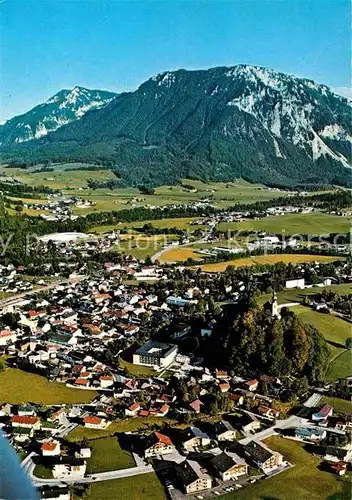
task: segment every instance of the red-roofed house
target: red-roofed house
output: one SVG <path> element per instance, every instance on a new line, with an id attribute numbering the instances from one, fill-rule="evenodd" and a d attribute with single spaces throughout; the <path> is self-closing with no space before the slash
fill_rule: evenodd
<path id="1" fill-rule="evenodd" d="M 14 415 L 11 419 L 12 428 L 13 427 L 19 427 L 26 428 L 39 429 L 40 427 L 40 421 L 38 417 L 34 416 L 26 416 Z"/>
<path id="2" fill-rule="evenodd" d="M 42 455 L 45 456 L 56 456 L 60 455 L 60 444 L 59 442 L 54 440 L 55 441 L 44 441 L 41 447 Z"/>
<path id="3" fill-rule="evenodd" d="M 163 455 L 172 453 L 174 449 L 171 439 L 167 436 L 158 432 L 155 432 L 149 436 L 146 440 L 146 446 L 144 454 L 145 458 L 156 457 L 160 455 Z"/>
<path id="4" fill-rule="evenodd" d="M 101 376 L 100 377 L 100 384 L 103 389 L 106 388 L 111 387 L 114 383 L 114 381 L 113 376 L 103 375 Z"/>
<path id="5" fill-rule="evenodd" d="M 108 425 L 107 421 L 103 418 L 102 418 L 95 416 L 88 416 L 83 419 L 84 426 L 88 428 L 101 429 L 105 429 Z"/>
<path id="6" fill-rule="evenodd" d="M 225 393 L 229 391 L 230 387 L 230 384 L 226 383 L 222 383 L 220 384 L 219 385 L 219 389 L 221 393 Z"/>
<path id="7" fill-rule="evenodd" d="M 249 391 L 256 391 L 258 387 L 259 383 L 257 379 L 255 379 L 248 381 L 246 384 L 248 388 Z"/>
<path id="8" fill-rule="evenodd" d="M 82 377 L 75 379 L 75 385 L 82 386 L 88 386 L 88 381 L 89 383 L 88 379 L 84 378 L 80 378 Z"/>
<path id="9" fill-rule="evenodd" d="M 17 336 L 16 332 L 8 330 L 4 330 L 0 331 L 0 346 L 2 345 L 6 345 L 9 343 L 13 343 L 16 341 L 17 337 Z"/>
<path id="10" fill-rule="evenodd" d="M 194 401 L 189 405 L 194 412 L 199 413 L 201 412 L 201 408 L 204 404 L 198 399 Z"/>
<path id="11" fill-rule="evenodd" d="M 128 416 L 136 416 L 141 407 L 139 403 L 133 403 L 133 404 L 129 406 L 129 407 L 125 409 L 125 415 Z"/>

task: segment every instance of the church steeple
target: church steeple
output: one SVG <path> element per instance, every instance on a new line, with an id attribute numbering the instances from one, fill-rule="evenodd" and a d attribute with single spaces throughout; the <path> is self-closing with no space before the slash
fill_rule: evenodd
<path id="1" fill-rule="evenodd" d="M 281 318 L 278 307 L 277 298 L 276 292 L 274 291 L 272 296 L 271 307 L 271 314 L 273 318 L 275 317 L 279 319 Z"/>

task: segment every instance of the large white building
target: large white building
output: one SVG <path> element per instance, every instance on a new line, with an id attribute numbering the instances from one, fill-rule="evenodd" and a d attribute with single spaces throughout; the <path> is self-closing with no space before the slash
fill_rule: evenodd
<path id="1" fill-rule="evenodd" d="M 285 283 L 285 288 L 292 289 L 292 288 L 296 288 L 303 289 L 305 286 L 305 279 L 303 278 L 299 278 L 301 279 L 294 279 L 286 280 Z"/>
<path id="2" fill-rule="evenodd" d="M 170 365 L 174 361 L 178 351 L 178 347 L 175 345 L 157 342 L 150 340 L 142 346 L 133 354 L 133 363 L 139 365 L 147 366 L 166 367 Z"/>

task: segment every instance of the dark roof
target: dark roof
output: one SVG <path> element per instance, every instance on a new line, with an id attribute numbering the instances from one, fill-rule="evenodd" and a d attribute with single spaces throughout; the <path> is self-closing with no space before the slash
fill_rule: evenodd
<path id="1" fill-rule="evenodd" d="M 177 472 L 182 482 L 185 486 L 187 486 L 191 484 L 198 479 L 198 477 L 196 473 L 193 469 L 189 464 L 187 460 L 185 460 L 185 461 L 177 465 Z"/>
<path id="2" fill-rule="evenodd" d="M 234 429 L 232 425 L 228 422 L 223 420 L 215 423 L 214 424 L 214 431 L 216 435 L 218 435 L 230 430 L 231 431 L 235 430 Z"/>
<path id="3" fill-rule="evenodd" d="M 235 463 L 233 459 L 228 455 L 224 452 L 220 454 L 211 459 L 211 462 L 214 467 L 216 467 L 217 470 L 221 472 L 225 472 L 232 467 Z"/>
<path id="4" fill-rule="evenodd" d="M 326 449 L 326 455 L 329 455 L 334 456 L 342 460 L 343 460 L 346 455 L 347 451 L 346 449 L 342 449 L 337 447 L 329 446 Z"/>
<path id="5" fill-rule="evenodd" d="M 270 459 L 273 454 L 271 451 L 262 445 L 253 441 L 251 441 L 251 442 L 244 446 L 245 452 L 249 454 L 252 458 L 264 463 L 269 459 Z"/>

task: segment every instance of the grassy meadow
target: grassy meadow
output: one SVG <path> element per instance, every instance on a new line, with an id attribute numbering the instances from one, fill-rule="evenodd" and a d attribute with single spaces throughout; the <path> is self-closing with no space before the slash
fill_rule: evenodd
<path id="1" fill-rule="evenodd" d="M 284 233 L 289 235 L 296 234 L 302 234 L 321 235 L 333 233 L 345 233 L 349 231 L 351 226 L 348 217 L 343 217 L 329 214 L 311 213 L 298 213 L 283 215 L 271 216 L 256 220 L 252 219 L 244 220 L 241 222 L 226 222 L 220 223 L 217 227 L 220 231 L 225 231 L 229 229 L 236 230 L 242 230 L 265 231 L 269 233 Z"/>
<path id="2" fill-rule="evenodd" d="M 105 471 L 124 469 L 134 467 L 135 463 L 132 454 L 127 450 L 122 449 L 116 436 L 112 437 L 100 439 L 91 440 L 89 444 L 91 448 L 92 452 L 91 458 L 88 460 L 87 467 L 87 473 L 107 472 Z"/>
<path id="3" fill-rule="evenodd" d="M 91 486 L 88 499 L 92 500 L 166 500 L 166 495 L 163 487 L 157 477 L 155 473 L 150 473 L 131 477 L 94 483 Z"/>
<path id="4" fill-rule="evenodd" d="M 0 402 L 6 402 L 12 404 L 22 404 L 31 402 L 37 404 L 62 404 L 85 403 L 91 402 L 98 394 L 94 391 L 88 391 L 66 387 L 65 385 L 57 382 L 50 382 L 45 378 L 39 375 L 30 373 L 18 369 L 8 368 L 0 374 Z"/>
<path id="5" fill-rule="evenodd" d="M 300 443 L 280 437 L 275 436 L 266 440 L 264 443 L 272 449 L 281 453 L 285 459 L 294 464 L 294 467 L 275 476 L 247 487 L 234 493 L 220 497 L 226 500 L 299 500 L 350 500 L 350 486 L 347 478 L 342 478 L 320 469 L 320 459 L 305 450 L 305 446 Z"/>

